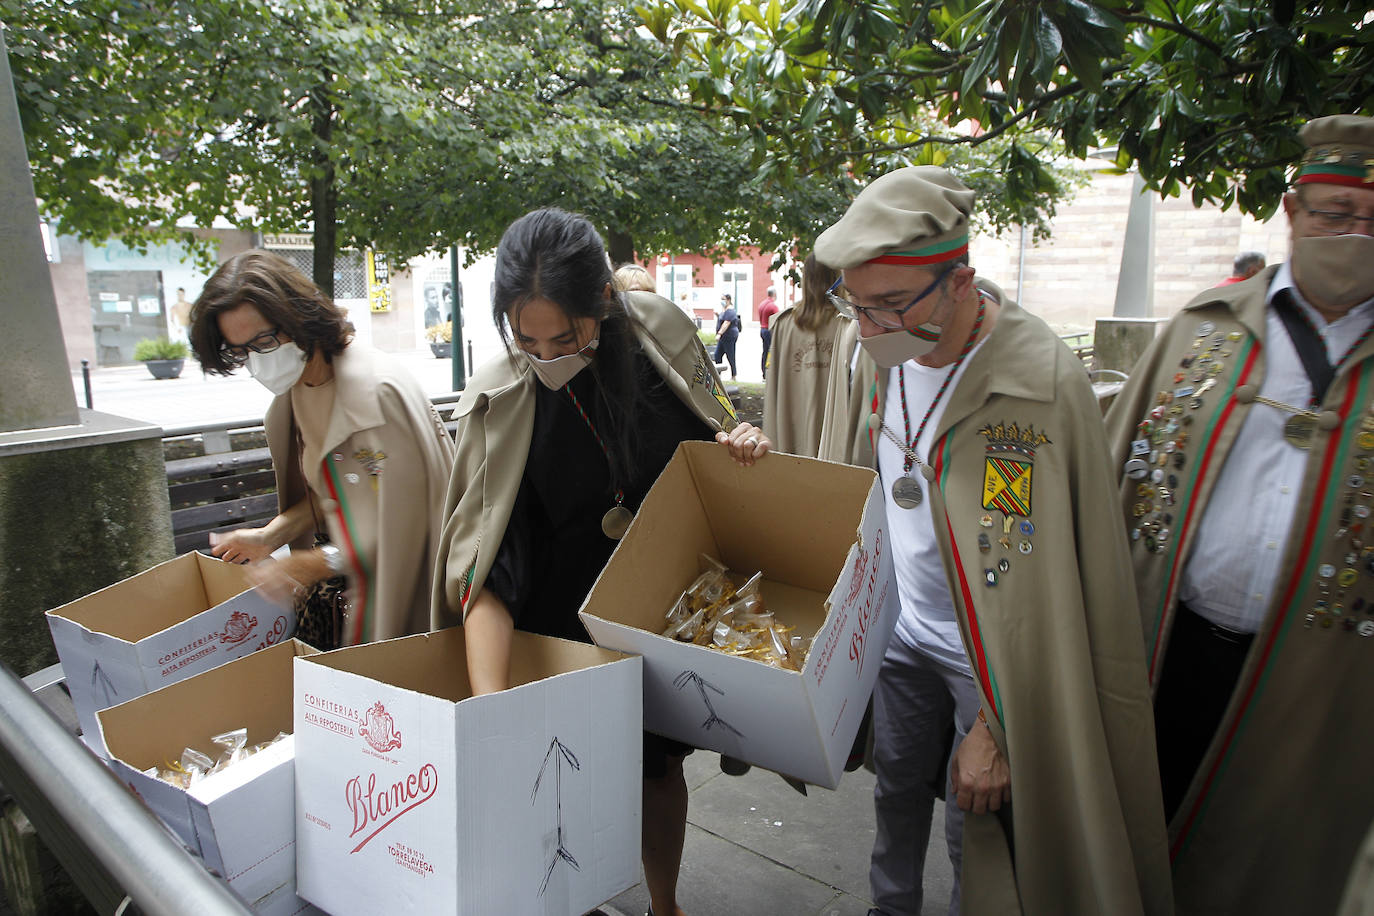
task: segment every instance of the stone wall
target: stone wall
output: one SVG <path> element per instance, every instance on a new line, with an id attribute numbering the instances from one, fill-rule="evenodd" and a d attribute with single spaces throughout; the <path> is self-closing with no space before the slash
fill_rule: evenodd
<path id="1" fill-rule="evenodd" d="M 139 439 L 8 453 L 0 436 L 0 572 L 0 660 L 22 676 L 58 661 L 43 612 L 133 575 L 172 557 L 174 550 L 161 440 L 154 426 Z"/>
<path id="2" fill-rule="evenodd" d="M 976 236 L 971 245 L 972 261 L 978 272 L 1002 286 L 1009 296 L 1017 296 L 1020 263 L 1025 263 L 1020 303 L 1062 332 L 1093 330 L 1095 318 L 1112 316 L 1133 177 L 1096 172 L 1072 200 L 1060 206 L 1053 222 L 1051 238 L 1035 244 L 1028 233 L 1013 229 L 1002 237 Z M 1154 194 L 1155 238 L 1153 316 L 1169 317 L 1198 292 L 1216 284 L 1229 275 L 1233 256 L 1243 250 L 1262 250 L 1271 264 L 1287 258 L 1288 225 L 1281 211 L 1265 222 L 1211 205 L 1195 208 L 1186 190 L 1181 198 L 1161 199 Z"/>

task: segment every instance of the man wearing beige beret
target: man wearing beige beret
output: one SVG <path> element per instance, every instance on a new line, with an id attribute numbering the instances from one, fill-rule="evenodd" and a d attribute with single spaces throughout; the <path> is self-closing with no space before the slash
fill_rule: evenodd
<path id="1" fill-rule="evenodd" d="M 872 182 L 815 245 L 817 259 L 842 272 L 834 304 L 853 320 L 836 340 L 820 457 L 873 467 L 881 474 L 902 610 L 873 695 L 876 835 L 870 874 L 875 915 L 918 916 L 922 905 L 921 879 L 935 793 L 944 795 L 947 839 L 957 881 L 949 911 L 977 914 L 1163 914 L 1171 911 L 1168 864 L 1139 614 L 1130 577 L 1127 540 L 1111 505 L 1116 486 L 1096 401 L 1082 364 L 1041 320 L 1025 312 L 968 266 L 968 232 L 975 194 L 940 167 L 900 169 Z M 956 739 L 947 776 L 940 766 L 950 725 Z"/>
<path id="2" fill-rule="evenodd" d="M 1107 415 L 1119 483 L 1118 516 L 1128 531 L 1146 636 L 1176 897 L 1180 913 L 1334 913 L 1346 874 L 1374 815 L 1374 730 L 1363 717 L 1374 681 L 1374 339 L 1374 118 L 1339 114 L 1310 121 L 1299 133 L 1305 149 L 1283 202 L 1290 228 L 1290 259 L 1239 283 L 1199 294 L 1161 330 Z"/>

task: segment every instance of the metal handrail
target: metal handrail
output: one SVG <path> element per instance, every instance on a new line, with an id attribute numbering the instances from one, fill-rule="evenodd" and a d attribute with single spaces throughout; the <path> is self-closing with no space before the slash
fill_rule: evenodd
<path id="1" fill-rule="evenodd" d="M 56 854 L 70 844 L 97 862 L 114 886 L 104 890 L 124 893 L 140 912 L 156 916 L 251 916 L 253 911 L 221 881 L 214 877 L 100 761 L 72 735 L 9 669 L 0 665 L 0 779 Z M 71 842 L 53 844 L 55 835 Z"/>
<path id="2" fill-rule="evenodd" d="M 259 428 L 263 426 L 264 418 L 260 416 L 234 418 L 208 422 L 201 422 L 172 427 L 164 427 L 162 438 L 167 439 L 200 434 L 208 432 L 226 432 L 230 430 Z M 443 405 L 455 403 L 462 397 L 461 391 L 431 396 L 430 400 L 437 408 Z"/>

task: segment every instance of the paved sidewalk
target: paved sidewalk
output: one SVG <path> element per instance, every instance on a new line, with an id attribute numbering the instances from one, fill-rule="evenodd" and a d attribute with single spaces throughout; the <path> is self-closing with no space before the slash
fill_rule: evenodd
<path id="1" fill-rule="evenodd" d="M 687 838 L 679 885 L 679 905 L 691 916 L 864 916 L 869 909 L 868 866 L 873 839 L 872 774 L 864 770 L 845 774 L 837 791 L 811 787 L 804 798 L 775 774 L 755 768 L 740 778 L 720 773 L 717 754 L 698 750 L 687 758 L 686 769 L 690 794 Z M 943 838 L 943 804 L 937 802 L 925 872 L 925 901 L 921 916 L 945 916 L 953 877 Z M 610 902 L 627 916 L 640 916 L 647 911 L 648 895 L 642 883 Z"/>
<path id="2" fill-rule="evenodd" d="M 773 773 L 756 769 L 739 778 L 720 773 L 717 754 L 698 750 L 686 762 L 690 793 L 689 822 L 678 902 L 690 916 L 864 916 L 868 909 L 868 861 L 873 839 L 872 775 L 864 770 L 846 774 L 836 792 L 812 787 L 804 798 Z M 194 361 L 188 361 L 181 379 L 156 382 L 142 365 L 92 370 L 93 403 L 96 410 L 160 425 L 165 428 L 233 419 L 259 421 L 272 396 L 242 370 L 229 377 L 204 377 Z M 937 803 L 926 866 L 924 916 L 945 914 L 953 875 L 943 841 L 942 803 Z M 395 355 L 408 367 L 430 397 L 451 392 L 451 362 L 419 350 Z M 760 381 L 760 343 L 756 327 L 743 333 L 738 349 L 740 381 Z M 641 883 L 609 904 L 626 916 L 641 916 L 649 906 L 647 892 Z M 72 376 L 79 405 L 85 404 L 80 372 Z M 478 362 L 493 355 L 477 353 Z"/>
<path id="3" fill-rule="evenodd" d="M 179 379 L 155 380 L 143 365 L 91 369 L 92 405 L 96 411 L 148 422 L 167 428 L 235 419 L 261 419 L 273 396 L 242 369 L 229 376 L 205 376 L 194 359 L 188 359 Z M 427 395 L 432 397 L 453 392 L 451 359 L 436 359 L 428 349 L 392 353 L 415 377 Z M 740 381 L 763 381 L 760 363 L 761 342 L 756 331 L 743 333 L 737 351 Z M 473 357 L 478 366 L 500 354 L 499 343 L 481 339 L 474 344 Z M 86 405 L 81 371 L 72 372 L 72 383 L 79 408 Z"/>

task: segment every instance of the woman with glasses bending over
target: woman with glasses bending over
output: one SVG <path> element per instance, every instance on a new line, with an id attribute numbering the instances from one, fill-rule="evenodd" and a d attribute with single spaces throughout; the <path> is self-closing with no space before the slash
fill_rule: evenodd
<path id="1" fill-rule="evenodd" d="M 287 260 L 265 251 L 247 251 L 225 262 L 207 282 L 192 310 L 191 342 L 205 373 L 226 375 L 245 365 L 252 376 L 275 395 L 264 420 L 276 478 L 279 514 L 264 527 L 240 529 L 212 539 L 212 553 L 230 562 L 255 563 L 260 586 L 283 604 L 323 579 L 341 575 L 347 579 L 346 602 L 334 644 L 350 645 L 428 631 L 435 553 L 442 519 L 440 509 L 452 464 L 453 444 L 435 410 L 414 379 L 384 354 L 358 343 L 344 312 Z M 289 543 L 291 552 L 277 561 L 269 555 Z"/>
<path id="2" fill-rule="evenodd" d="M 738 421 L 693 323 L 674 303 L 648 292 L 617 292 L 601 238 L 588 219 L 555 209 L 529 212 L 506 229 L 496 256 L 492 318 L 506 341 L 508 353 L 477 370 L 459 403 L 458 452 L 447 502 L 436 595 L 436 621 L 464 622 L 469 676 L 475 694 L 509 687 L 512 631 L 518 630 L 589 642 L 576 613 L 641 501 L 681 440 L 716 438 L 740 464 L 751 465 L 771 447 L 759 429 Z M 642 859 L 654 915 L 679 916 L 676 887 L 686 825 L 687 791 L 681 764 L 690 747 L 645 733 Z"/>

